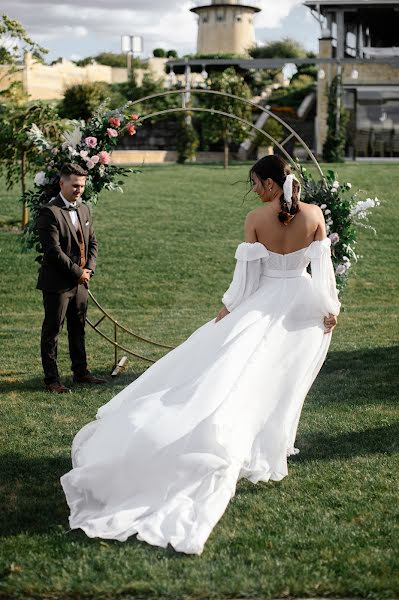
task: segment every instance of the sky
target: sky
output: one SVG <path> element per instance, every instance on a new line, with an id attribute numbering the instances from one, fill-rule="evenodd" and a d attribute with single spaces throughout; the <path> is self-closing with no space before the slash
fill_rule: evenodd
<path id="1" fill-rule="evenodd" d="M 61 57 L 73 60 L 95 55 L 103 51 L 120 52 L 120 39 L 122 34 L 139 35 L 143 37 L 144 47 L 142 58 L 152 55 L 152 50 L 157 47 L 177 50 L 179 55 L 196 52 L 197 17 L 188 10 L 196 4 L 209 4 L 210 0 L 199 2 L 183 0 L 76 0 L 0 0 L 0 12 L 20 21 L 34 40 L 48 49 L 47 62 Z M 287 37 L 291 37 L 302 43 L 309 50 L 316 51 L 319 34 L 319 26 L 308 10 L 302 4 L 302 0 L 259 0 L 254 3 L 263 10 L 254 17 L 256 41 L 262 43 Z"/>

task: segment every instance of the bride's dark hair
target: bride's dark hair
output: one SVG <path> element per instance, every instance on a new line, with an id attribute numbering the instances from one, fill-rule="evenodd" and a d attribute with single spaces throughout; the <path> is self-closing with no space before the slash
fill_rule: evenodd
<path id="1" fill-rule="evenodd" d="M 291 168 L 288 162 L 276 155 L 269 155 L 259 159 L 250 170 L 250 179 L 254 172 L 262 182 L 269 178 L 272 179 L 282 189 L 287 176 L 291 173 Z M 278 215 L 280 222 L 286 225 L 292 220 L 299 210 L 299 195 L 300 187 L 299 182 L 294 179 L 292 187 L 292 204 L 289 210 L 283 192 L 280 197 L 280 203 L 281 209 Z"/>

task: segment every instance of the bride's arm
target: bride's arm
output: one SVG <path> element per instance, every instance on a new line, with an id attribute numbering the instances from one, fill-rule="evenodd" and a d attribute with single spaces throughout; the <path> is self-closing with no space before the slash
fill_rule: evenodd
<path id="1" fill-rule="evenodd" d="M 261 244 L 257 242 L 254 215 L 252 211 L 247 217 L 245 221 L 245 241 L 238 246 L 235 257 L 237 261 L 232 282 L 222 298 L 223 305 L 216 318 L 216 322 L 220 320 L 226 316 L 247 298 L 258 289 L 261 270 L 261 259 L 269 257 L 266 248 Z"/>
<path id="2" fill-rule="evenodd" d="M 314 237 L 314 241 L 309 248 L 307 255 L 311 262 L 311 266 L 312 278 L 315 289 L 319 296 L 322 307 L 325 314 L 324 323 L 325 329 L 325 333 L 329 333 L 333 330 L 337 323 L 337 317 L 340 311 L 340 304 L 336 287 L 336 283 L 334 270 L 331 258 L 331 243 L 326 234 L 326 228 L 323 214 L 321 210 L 317 207 L 319 213 L 318 217 L 318 226 Z"/>

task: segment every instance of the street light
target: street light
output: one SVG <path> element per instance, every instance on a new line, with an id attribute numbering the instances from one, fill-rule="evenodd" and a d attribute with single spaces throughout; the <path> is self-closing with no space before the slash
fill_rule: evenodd
<path id="1" fill-rule="evenodd" d="M 122 53 L 127 55 L 127 65 L 128 79 L 132 81 L 134 80 L 134 76 L 133 63 L 132 58 L 135 58 L 141 55 L 143 51 L 143 40 L 142 36 L 130 35 L 121 35 L 121 49 Z"/>

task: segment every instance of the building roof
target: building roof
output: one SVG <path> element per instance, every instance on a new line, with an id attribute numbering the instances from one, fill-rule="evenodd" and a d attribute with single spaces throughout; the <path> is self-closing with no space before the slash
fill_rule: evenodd
<path id="1" fill-rule="evenodd" d="M 324 7 L 353 7 L 360 8 L 373 7 L 384 6 L 397 7 L 399 10 L 399 1 L 391 0 L 319 0 L 315 1 L 311 0 L 305 0 L 304 5 L 310 8 L 317 9 L 319 5 L 321 9 Z"/>
<path id="2" fill-rule="evenodd" d="M 190 11 L 195 13 L 200 10 L 207 9 L 218 9 L 226 7 L 229 8 L 240 8 L 249 9 L 255 12 L 260 12 L 261 8 L 251 5 L 242 3 L 238 4 L 233 4 L 225 2 L 226 3 L 211 4 L 198 6 L 190 9 Z"/>

